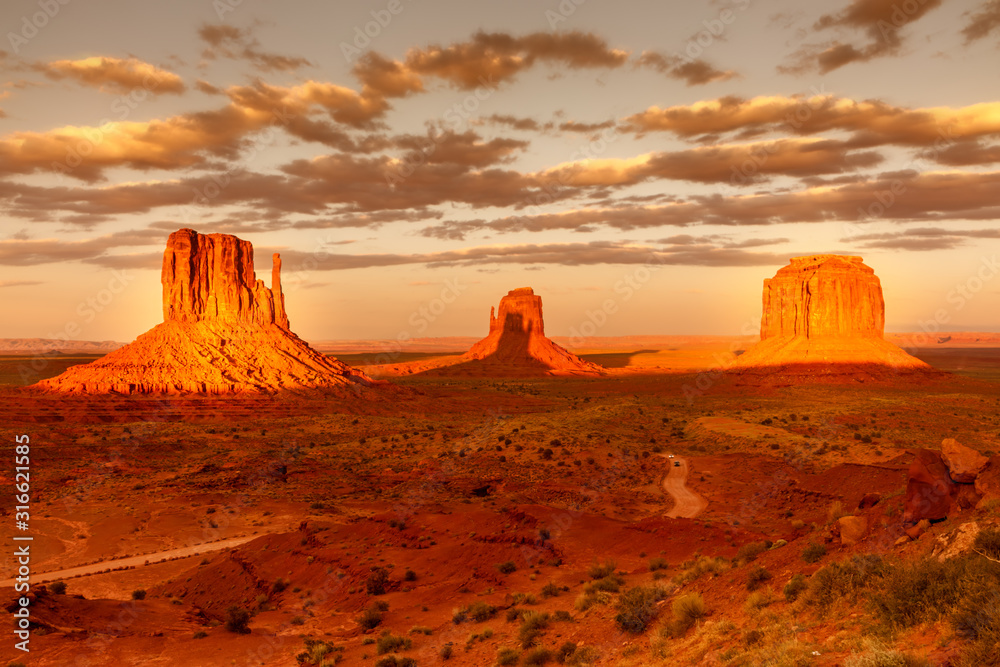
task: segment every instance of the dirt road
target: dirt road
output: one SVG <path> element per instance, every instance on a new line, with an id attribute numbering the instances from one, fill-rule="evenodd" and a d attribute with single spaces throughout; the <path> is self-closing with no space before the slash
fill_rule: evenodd
<path id="1" fill-rule="evenodd" d="M 679 458 L 667 459 L 670 465 L 668 474 L 664 477 L 663 484 L 664 491 L 674 499 L 676 505 L 665 515 L 672 518 L 680 517 L 687 518 L 694 518 L 706 508 L 709 503 L 704 498 L 686 487 L 686 481 L 689 469 L 687 460 Z M 678 468 L 673 465 L 675 461 L 682 463 Z"/>
<path id="2" fill-rule="evenodd" d="M 256 535 L 235 538 L 209 543 L 180 548 L 132 557 L 103 561 L 83 566 L 45 573 L 31 574 L 31 584 L 43 583 L 70 578 L 79 575 L 88 575 L 97 574 L 105 570 L 133 566 L 138 567 L 144 565 L 147 561 L 151 564 L 164 559 L 193 556 L 227 549 L 247 542 L 260 536 Z M 15 582 L 14 578 L 0 581 L 0 588 L 13 587 Z"/>

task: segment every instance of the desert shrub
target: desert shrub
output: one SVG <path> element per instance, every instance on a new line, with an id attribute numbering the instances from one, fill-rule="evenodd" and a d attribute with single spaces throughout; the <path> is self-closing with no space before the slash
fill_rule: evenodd
<path id="1" fill-rule="evenodd" d="M 748 591 L 754 591 L 761 586 L 765 582 L 771 579 L 772 575 L 765 567 L 758 565 L 749 571 L 747 576 L 746 587 Z"/>
<path id="2" fill-rule="evenodd" d="M 604 579 L 614 574 L 616 569 L 616 562 L 612 560 L 606 560 L 602 565 L 595 560 L 590 567 L 588 571 L 589 576 L 594 580 Z"/>
<path id="3" fill-rule="evenodd" d="M 516 564 L 512 561 L 509 560 L 502 563 L 496 565 L 497 570 L 504 574 L 510 574 L 517 570 Z"/>
<path id="4" fill-rule="evenodd" d="M 827 516 L 827 522 L 828 524 L 832 523 L 845 515 L 845 512 L 842 501 L 834 501 L 828 509 Z"/>
<path id="5" fill-rule="evenodd" d="M 672 610 L 674 618 L 673 630 L 675 635 L 682 635 L 700 619 L 706 615 L 706 609 L 704 601 L 701 595 L 697 593 L 691 593 L 675 599 L 672 606 Z"/>
<path id="6" fill-rule="evenodd" d="M 55 594 L 65 594 L 67 588 L 67 584 L 62 581 L 56 581 L 49 585 L 48 590 Z"/>
<path id="7" fill-rule="evenodd" d="M 546 664 L 554 659 L 554 654 L 550 649 L 543 647 L 535 647 L 526 652 L 522 661 L 524 665 L 542 665 Z"/>
<path id="8" fill-rule="evenodd" d="M 449 660 L 453 655 L 453 645 L 450 641 L 440 648 L 439 655 L 442 660 Z"/>
<path id="9" fill-rule="evenodd" d="M 412 634 L 416 634 L 431 635 L 432 633 L 432 629 L 428 627 L 424 626 L 413 626 L 408 633 Z"/>
<path id="10" fill-rule="evenodd" d="M 695 560 L 686 562 L 681 566 L 685 569 L 673 578 L 674 584 L 681 585 L 692 582 L 706 574 L 710 574 L 717 576 L 728 569 L 730 565 L 729 561 L 723 558 L 714 558 L 698 556 Z"/>
<path id="11" fill-rule="evenodd" d="M 643 633 L 658 614 L 657 602 L 663 597 L 660 589 L 651 587 L 639 587 L 628 588 L 620 597 L 618 601 L 615 621 L 622 630 L 636 634 Z"/>
<path id="12" fill-rule="evenodd" d="M 389 574 L 387 568 L 375 566 L 371 570 L 366 580 L 366 589 L 369 595 L 381 595 L 385 593 L 389 582 Z"/>
<path id="13" fill-rule="evenodd" d="M 1000 559 L 1000 530 L 993 528 L 981 530 L 977 535 L 973 544 L 973 550 L 978 554 L 995 560 Z"/>
<path id="14" fill-rule="evenodd" d="M 573 622 L 573 617 L 568 611 L 564 610 L 556 610 L 553 615 L 554 621 L 569 622 Z"/>
<path id="15" fill-rule="evenodd" d="M 468 616 L 474 621 L 479 622 L 483 622 L 492 618 L 496 615 L 497 608 L 482 601 L 477 601 L 466 608 Z"/>
<path id="16" fill-rule="evenodd" d="M 748 596 L 744 608 L 748 615 L 770 605 L 774 602 L 775 598 L 773 591 L 769 588 L 752 592 Z"/>
<path id="17" fill-rule="evenodd" d="M 561 591 L 560 587 L 552 582 L 550 582 L 541 589 L 540 593 L 543 597 L 547 598 L 551 597 L 555 597 L 559 595 Z"/>
<path id="18" fill-rule="evenodd" d="M 886 624 L 896 627 L 910 627 L 923 621 L 936 618 L 942 611 L 954 607 L 962 593 L 962 582 L 966 561 L 962 558 L 942 563 L 930 558 L 922 558 L 912 562 L 900 564 L 887 574 L 882 589 L 872 596 L 871 601 L 878 617 Z"/>
<path id="19" fill-rule="evenodd" d="M 197 630 L 192 636 L 193 639 L 198 639 L 205 638 L 209 635 L 203 630 Z"/>
<path id="20" fill-rule="evenodd" d="M 733 560 L 734 565 L 746 564 L 755 560 L 762 553 L 767 550 L 768 546 L 765 542 L 752 542 L 743 545 L 739 548 L 736 555 Z"/>
<path id="21" fill-rule="evenodd" d="M 810 542 L 802 551 L 801 557 L 803 561 L 810 564 L 815 563 L 826 555 L 826 548 L 823 544 L 815 542 Z"/>
<path id="22" fill-rule="evenodd" d="M 514 622 L 520 620 L 522 614 L 522 610 L 517 607 L 512 607 L 506 610 L 506 618 L 507 622 Z"/>
<path id="23" fill-rule="evenodd" d="M 251 632 L 248 626 L 251 615 L 249 611 L 236 605 L 232 605 L 227 610 L 225 621 L 225 626 L 228 631 L 239 634 L 247 634 Z"/>
<path id="24" fill-rule="evenodd" d="M 550 617 L 548 613 L 542 612 L 528 611 L 523 616 L 523 621 L 518 633 L 518 637 L 522 647 L 526 649 L 534 645 L 541 634 L 550 624 Z"/>
<path id="25" fill-rule="evenodd" d="M 801 573 L 797 573 L 788 581 L 784 587 L 783 592 L 786 601 L 790 602 L 794 602 L 805 589 L 808 588 L 808 584 L 805 578 Z"/>
<path id="26" fill-rule="evenodd" d="M 608 592 L 618 592 L 624 583 L 624 579 L 621 575 L 615 574 L 610 575 L 588 583 L 584 588 L 585 593 L 590 593 L 599 591 Z"/>
<path id="27" fill-rule="evenodd" d="M 417 663 L 415 659 L 407 657 L 393 656 L 386 656 L 381 658 L 375 663 L 375 667 L 416 667 Z"/>
<path id="28" fill-rule="evenodd" d="M 369 630 L 373 629 L 381 624 L 383 619 L 383 610 L 379 609 L 376 605 L 370 605 L 358 616 L 357 621 L 363 630 Z"/>
<path id="29" fill-rule="evenodd" d="M 395 652 L 402 650 L 406 650 L 412 647 L 412 640 L 401 636 L 394 636 L 389 631 L 385 631 L 376 641 L 376 650 L 378 655 Z"/>
<path id="30" fill-rule="evenodd" d="M 271 587 L 272 592 L 277 593 L 283 592 L 288 587 L 289 583 L 288 581 L 280 577 L 274 581 Z"/>
<path id="31" fill-rule="evenodd" d="M 844 561 L 832 563 L 817 571 L 809 581 L 808 602 L 822 609 L 828 608 L 834 601 L 847 596 L 853 597 L 861 590 L 868 588 L 887 571 L 887 566 L 880 556 L 872 554 L 870 555 L 856 555 Z"/>
<path id="32" fill-rule="evenodd" d="M 577 650 L 577 644 L 572 641 L 567 641 L 559 647 L 556 653 L 557 660 L 561 663 L 566 663 Z"/>
<path id="33" fill-rule="evenodd" d="M 665 558 L 661 557 L 655 557 L 649 560 L 649 569 L 652 573 L 654 571 L 668 569 L 669 565 Z"/>
<path id="34" fill-rule="evenodd" d="M 870 641 L 863 652 L 851 656 L 845 660 L 844 667 L 929 667 L 930 663 L 923 659 L 887 647 L 877 642 Z"/>
<path id="35" fill-rule="evenodd" d="M 788 543 L 785 539 L 780 539 L 771 544 L 770 550 L 773 550 L 781 548 L 787 545 Z"/>
<path id="36" fill-rule="evenodd" d="M 297 655 L 296 659 L 299 664 L 310 665 L 314 665 L 320 667 L 330 667 L 340 662 L 343 658 L 343 654 L 344 648 L 333 645 L 325 641 L 309 638 L 305 638 L 306 651 Z"/>
<path id="37" fill-rule="evenodd" d="M 533 605 L 537 604 L 537 599 L 533 594 L 527 593 L 514 593 L 512 596 L 514 604 L 524 604 Z"/>
<path id="38" fill-rule="evenodd" d="M 513 648 L 507 647 L 503 647 L 498 650 L 497 655 L 497 665 L 506 666 L 516 665 L 520 658 L 520 652 Z"/>
<path id="39" fill-rule="evenodd" d="M 145 599 L 146 595 L 146 590 L 142 589 L 136 589 L 132 592 L 131 596 L 133 600 L 141 600 Z"/>
<path id="40" fill-rule="evenodd" d="M 411 569 L 407 569 L 404 574 L 403 579 L 408 582 L 416 581 L 418 575 Z"/>
<path id="41" fill-rule="evenodd" d="M 600 657 L 600 655 L 596 648 L 592 646 L 580 646 L 569 656 L 565 660 L 566 664 L 573 666 L 579 666 L 590 665 L 597 662 Z"/>
<path id="42" fill-rule="evenodd" d="M 611 601 L 612 597 L 610 593 L 602 591 L 583 592 L 578 596 L 574 604 L 574 608 L 578 611 L 582 612 L 597 604 L 607 604 Z"/>

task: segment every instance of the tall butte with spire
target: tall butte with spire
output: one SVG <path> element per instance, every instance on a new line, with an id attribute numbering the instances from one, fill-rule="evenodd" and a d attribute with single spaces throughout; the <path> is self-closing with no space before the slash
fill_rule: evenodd
<path id="1" fill-rule="evenodd" d="M 884 339 L 884 303 L 880 281 L 871 268 L 864 264 L 861 257 L 836 255 L 814 255 L 794 258 L 773 277 L 764 281 L 760 341 L 737 358 L 733 368 L 741 374 L 778 373 L 808 376 L 848 376 L 856 379 L 879 378 L 932 371 L 931 367 Z"/>
<path id="2" fill-rule="evenodd" d="M 274 253 L 271 288 L 256 279 L 252 244 L 229 234 L 201 234 L 184 228 L 169 235 L 161 272 L 164 321 L 129 344 L 89 364 L 71 367 L 61 375 L 37 383 L 37 387 L 58 392 L 77 393 L 171 394 L 192 392 L 215 394 L 235 392 L 271 392 L 283 389 L 371 385 L 371 380 L 360 371 L 316 351 L 290 331 L 281 285 L 281 258 Z"/>
<path id="3" fill-rule="evenodd" d="M 600 373 L 605 370 L 599 365 L 583 360 L 548 339 L 544 333 L 541 297 L 534 294 L 532 287 L 513 289 L 501 299 L 498 309 L 491 308 L 489 333 L 460 358 L 459 363 L 475 362 L 487 369 L 549 373 L 588 374 Z"/>

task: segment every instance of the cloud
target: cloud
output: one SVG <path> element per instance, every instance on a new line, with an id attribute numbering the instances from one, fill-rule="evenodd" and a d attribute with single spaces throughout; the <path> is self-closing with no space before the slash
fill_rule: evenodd
<path id="1" fill-rule="evenodd" d="M 986 37 L 991 33 L 1000 29 L 1000 0 L 985 0 L 975 13 L 971 13 L 967 24 L 962 33 L 967 44 Z"/>
<path id="2" fill-rule="evenodd" d="M 17 266 L 24 266 L 71 261 L 86 261 L 93 262 L 97 259 L 115 257 L 106 253 L 108 249 L 119 247 L 144 246 L 165 243 L 165 236 L 162 231 L 147 229 L 118 232 L 90 239 L 75 241 L 68 241 L 57 239 L 0 239 L 0 265 Z"/>
<path id="3" fill-rule="evenodd" d="M 301 57 L 287 56 L 271 53 L 261 50 L 259 41 L 254 37 L 252 28 L 240 28 L 224 24 L 203 24 L 198 31 L 198 37 L 208 45 L 202 52 L 203 57 L 209 60 L 224 58 L 246 61 L 255 69 L 261 72 L 286 72 L 313 65 L 310 61 Z"/>
<path id="4" fill-rule="evenodd" d="M 671 78 L 685 81 L 687 86 L 703 85 L 713 82 L 729 80 L 738 77 L 737 73 L 731 70 L 720 70 L 702 59 L 687 59 L 674 55 L 667 55 L 659 52 L 645 51 L 635 61 L 635 67 L 645 67 L 654 70 Z"/>
<path id="5" fill-rule="evenodd" d="M 605 40 L 591 33 L 578 32 L 538 32 L 520 36 L 498 32 L 490 33 L 481 31 L 474 34 L 470 40 L 445 46 L 437 45 L 410 49 L 402 62 L 370 57 L 355 69 L 366 85 L 387 95 L 412 91 L 417 84 L 413 77 L 433 77 L 446 81 L 460 90 L 473 90 L 482 86 L 492 87 L 501 82 L 512 80 L 519 73 L 539 63 L 554 65 L 567 69 L 608 68 L 619 68 L 628 60 L 628 52 L 610 48 Z M 380 72 L 388 72 L 392 75 L 382 78 L 374 75 Z"/>
<path id="6" fill-rule="evenodd" d="M 835 40 L 822 43 L 805 45 L 794 55 L 792 64 L 778 68 L 786 73 L 800 73 L 816 70 L 824 74 L 854 62 L 865 62 L 876 58 L 899 54 L 905 38 L 900 33 L 903 28 L 917 21 L 942 4 L 942 0 L 915 0 L 905 3 L 894 0 L 852 0 L 848 6 L 838 13 L 824 15 L 813 25 L 813 30 L 818 33 L 836 29 L 847 35 L 857 31 L 868 38 L 868 42 L 859 46 Z"/>
<path id="7" fill-rule="evenodd" d="M 30 286 L 44 284 L 44 281 L 30 280 L 0 280 L 0 288 L 4 288 L 24 286 Z"/>
<path id="8" fill-rule="evenodd" d="M 1000 145 L 985 145 L 978 141 L 967 141 L 950 145 L 942 149 L 931 149 L 921 153 L 920 157 L 933 160 L 948 166 L 962 166 L 992 164 L 1000 162 Z"/>
<path id="9" fill-rule="evenodd" d="M 1000 172 L 971 173 L 955 172 L 903 172 L 834 187 L 823 186 L 792 193 L 770 192 L 736 196 L 698 196 L 661 205 L 634 205 L 600 208 L 584 208 L 555 213 L 536 213 L 529 208 L 526 215 L 510 216 L 486 222 L 450 221 L 423 230 L 424 236 L 455 239 L 476 232 L 508 233 L 565 230 L 592 230 L 599 226 L 621 230 L 674 226 L 685 227 L 704 224 L 741 226 L 786 223 L 841 223 L 855 227 L 877 219 L 900 221 L 977 220 L 992 220 L 1000 217 Z"/>
<path id="10" fill-rule="evenodd" d="M 633 185 L 648 179 L 665 179 L 712 183 L 727 182 L 738 186 L 753 183 L 766 176 L 779 174 L 797 176 L 836 173 L 877 165 L 883 158 L 874 152 L 851 152 L 850 147 L 842 142 L 818 139 L 784 139 L 775 141 L 701 147 L 682 151 L 651 153 L 627 159 L 591 159 L 559 165 L 536 175 L 542 181 L 556 181 L 564 185 L 583 187 Z"/>
<path id="11" fill-rule="evenodd" d="M 143 89 L 153 94 L 171 93 L 176 94 L 183 93 L 186 88 L 181 78 L 177 75 L 135 58 L 121 59 L 110 57 L 91 57 L 86 59 L 72 60 L 61 60 L 38 64 L 33 67 L 52 80 L 72 79 L 82 84 L 95 87 L 103 91 L 127 93 L 137 89 Z"/>
<path id="12" fill-rule="evenodd" d="M 713 266 L 750 266 L 784 264 L 788 257 L 767 253 L 756 253 L 737 248 L 723 248 L 709 243 L 649 246 L 624 242 L 596 241 L 589 243 L 563 243 L 478 246 L 456 250 L 411 254 L 382 254 L 348 255 L 339 253 L 322 255 L 291 250 L 281 250 L 283 262 L 293 272 L 297 265 L 307 262 L 317 270 L 342 270 L 405 265 L 421 265 L 431 268 L 460 266 L 465 267 L 504 264 L 530 265 L 536 264 L 576 266 L 607 264 L 684 265 Z"/>
<path id="13" fill-rule="evenodd" d="M 527 131 L 540 131 L 546 128 L 536 120 L 529 118 L 523 118 L 510 115 L 493 114 L 480 120 L 497 125 L 501 125 L 509 127 L 513 129 Z"/>
<path id="14" fill-rule="evenodd" d="M 885 144 L 927 146 L 942 142 L 1000 135 L 1000 102 L 988 102 L 956 108 L 948 107 L 909 108 L 893 106 L 879 101 L 860 101 L 828 95 L 817 95 L 810 97 L 761 96 L 753 98 L 725 97 L 684 105 L 662 108 L 655 106 L 623 120 L 633 132 L 668 131 L 685 138 L 732 132 L 753 133 L 780 131 L 793 134 L 813 134 L 834 130 L 853 132 L 855 145 L 868 147 Z"/>
<path id="15" fill-rule="evenodd" d="M 1000 229 L 965 230 L 934 228 L 919 228 L 897 232 L 865 234 L 844 238 L 840 242 L 858 244 L 861 248 L 918 251 L 947 250 L 966 245 L 969 240 L 1000 239 Z"/>
<path id="16" fill-rule="evenodd" d="M 407 151 L 413 151 L 421 156 L 421 161 L 425 160 L 432 164 L 453 164 L 473 168 L 481 168 L 510 161 L 516 152 L 527 147 L 530 142 L 512 139 L 496 138 L 485 143 L 479 134 L 471 130 L 462 133 L 446 130 L 425 136 L 405 135 L 395 138 L 392 142 L 395 147 Z"/>

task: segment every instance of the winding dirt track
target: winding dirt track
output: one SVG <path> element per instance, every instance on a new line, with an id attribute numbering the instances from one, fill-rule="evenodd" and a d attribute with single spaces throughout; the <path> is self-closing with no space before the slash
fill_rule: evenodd
<path id="1" fill-rule="evenodd" d="M 169 550 L 137 556 L 103 561 L 86 565 L 53 572 L 31 574 L 31 582 L 35 584 L 70 578 L 79 575 L 91 575 L 100 573 L 108 569 L 120 568 L 128 566 L 139 567 L 148 562 L 152 564 L 159 560 L 199 555 L 222 550 L 242 544 L 260 536 L 253 535 Z M 15 579 L 0 580 L 0 588 L 13 587 L 15 583 Z"/>
<path id="2" fill-rule="evenodd" d="M 668 474 L 663 479 L 663 490 L 674 499 L 675 505 L 665 516 L 673 518 L 694 518 L 704 510 L 708 504 L 707 500 L 686 487 L 686 481 L 689 469 L 687 461 L 680 457 L 673 459 L 667 459 L 670 465 Z M 681 467 L 674 467 L 673 461 L 681 462 Z"/>

